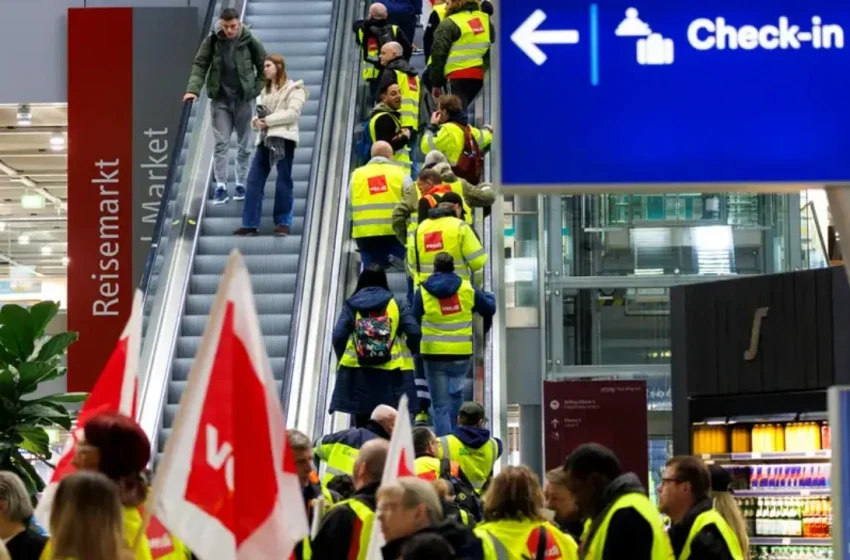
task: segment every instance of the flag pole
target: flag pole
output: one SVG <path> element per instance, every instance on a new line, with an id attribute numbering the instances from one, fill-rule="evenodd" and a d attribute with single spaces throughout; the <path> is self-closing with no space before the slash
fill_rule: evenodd
<path id="1" fill-rule="evenodd" d="M 243 258 L 238 249 L 234 249 L 230 254 L 205 328 L 196 355 L 204 355 L 210 345 L 216 347 L 223 325 L 223 320 L 226 310 L 227 299 L 236 266 Z M 183 399 L 192 394 L 197 384 L 197 372 L 199 365 L 194 360 L 188 376 L 187 385 L 181 398 L 173 424 L 173 428 L 169 438 L 166 442 L 163 455 L 168 461 L 173 454 L 170 450 L 183 428 Z M 146 533 L 155 508 L 163 491 L 158 477 L 154 476 L 154 482 L 151 486 L 149 497 L 150 504 L 143 511 L 141 527 L 135 538 L 133 549 L 137 554 L 141 545 L 142 538 Z M 212 337 L 207 336 L 213 328 L 218 328 L 219 335 L 213 342 Z"/>

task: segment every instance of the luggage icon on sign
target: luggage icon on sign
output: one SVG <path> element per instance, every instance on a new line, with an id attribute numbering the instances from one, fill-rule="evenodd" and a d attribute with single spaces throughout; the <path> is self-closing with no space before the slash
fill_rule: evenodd
<path id="1" fill-rule="evenodd" d="M 648 37 L 638 40 L 636 50 L 637 62 L 642 65 L 671 65 L 674 61 L 674 44 L 672 39 L 665 38 L 659 33 L 651 33 Z"/>

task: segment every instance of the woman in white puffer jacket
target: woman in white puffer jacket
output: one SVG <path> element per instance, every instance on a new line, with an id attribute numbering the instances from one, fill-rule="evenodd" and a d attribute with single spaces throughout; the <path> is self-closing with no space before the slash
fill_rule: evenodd
<path id="1" fill-rule="evenodd" d="M 257 236 L 261 218 L 264 188 L 272 167 L 277 168 L 273 215 L 276 235 L 281 236 L 289 235 L 292 222 L 294 199 L 292 173 L 295 149 L 299 141 L 299 120 L 308 96 L 303 80 L 295 81 L 288 79 L 284 57 L 276 54 L 265 57 L 264 72 L 266 84 L 258 100 L 257 115 L 252 122 L 252 127 L 260 130 L 258 142 L 247 180 L 242 222 L 242 226 L 235 231 L 234 235 Z"/>

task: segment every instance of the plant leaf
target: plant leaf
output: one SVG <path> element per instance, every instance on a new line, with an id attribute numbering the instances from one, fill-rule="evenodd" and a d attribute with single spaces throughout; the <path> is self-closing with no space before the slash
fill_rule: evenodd
<path id="1" fill-rule="evenodd" d="M 48 325 L 58 313 L 59 309 L 59 303 L 51 301 L 44 301 L 36 304 L 29 308 L 29 312 L 31 316 L 34 334 L 34 339 L 38 339 L 42 337 Z"/>
<path id="2" fill-rule="evenodd" d="M 33 352 L 36 338 L 32 318 L 26 309 L 16 304 L 8 304 L 0 308 L 0 322 L 3 326 L 0 330 L 0 342 L 12 353 L 22 360 L 26 360 Z M 10 346 L 14 344 L 14 349 Z"/>
<path id="3" fill-rule="evenodd" d="M 50 455 L 49 442 L 49 437 L 47 433 L 42 427 L 36 426 L 18 426 L 17 431 L 20 441 L 16 442 L 19 447 L 35 455 L 46 458 Z"/>
<path id="4" fill-rule="evenodd" d="M 32 404 L 25 401 L 21 402 L 22 407 L 18 412 L 20 420 L 25 423 L 29 423 L 26 418 L 42 418 L 50 420 L 59 419 L 64 416 L 70 418 L 69 413 L 65 410 L 61 411 L 46 403 L 42 403 Z"/>
<path id="5" fill-rule="evenodd" d="M 32 361 L 20 364 L 17 369 L 19 374 L 18 389 L 21 394 L 25 394 L 30 393 L 36 390 L 38 386 L 56 367 L 49 362 Z"/>
<path id="6" fill-rule="evenodd" d="M 45 484 L 31 463 L 20 454 L 19 450 L 13 450 L 10 456 L 11 462 L 18 474 L 25 473 L 26 477 L 24 480 L 26 484 L 27 478 L 32 482 L 32 486 L 35 488 L 36 492 L 40 492 L 44 489 Z"/>
<path id="7" fill-rule="evenodd" d="M 51 395 L 30 401 L 26 401 L 31 404 L 41 403 L 58 404 L 64 403 L 69 404 L 73 404 L 83 402 L 88 398 L 89 393 L 83 392 L 72 392 L 70 393 L 64 393 Z"/>
<path id="8" fill-rule="evenodd" d="M 53 336 L 43 344 L 36 358 L 36 361 L 46 361 L 52 358 L 63 354 L 71 344 L 77 340 L 77 333 L 71 332 L 65 332 Z"/>

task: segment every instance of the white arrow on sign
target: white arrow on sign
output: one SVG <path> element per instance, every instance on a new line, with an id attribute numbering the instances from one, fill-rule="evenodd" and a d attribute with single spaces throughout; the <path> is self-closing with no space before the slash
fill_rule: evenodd
<path id="1" fill-rule="evenodd" d="M 543 44 L 577 44 L 579 40 L 579 30 L 540 30 L 536 29 L 545 21 L 547 15 L 541 10 L 537 8 L 511 36 L 511 40 L 534 62 L 538 65 L 542 65 L 547 59 L 547 55 L 537 46 Z"/>

